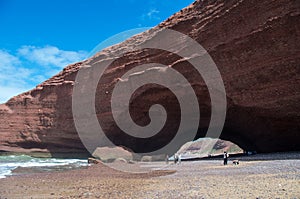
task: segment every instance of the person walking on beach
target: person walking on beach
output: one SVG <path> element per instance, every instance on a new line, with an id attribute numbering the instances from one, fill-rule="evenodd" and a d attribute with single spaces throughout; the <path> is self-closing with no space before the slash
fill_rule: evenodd
<path id="1" fill-rule="evenodd" d="M 181 154 L 179 154 L 178 157 L 178 164 L 181 164 Z"/>
<path id="2" fill-rule="evenodd" d="M 175 154 L 174 155 L 174 164 L 180 163 L 179 162 L 179 157 L 177 153 Z"/>
<path id="3" fill-rule="evenodd" d="M 228 160 L 228 156 L 229 156 L 225 150 L 223 156 L 224 161 L 224 165 L 227 165 Z"/>

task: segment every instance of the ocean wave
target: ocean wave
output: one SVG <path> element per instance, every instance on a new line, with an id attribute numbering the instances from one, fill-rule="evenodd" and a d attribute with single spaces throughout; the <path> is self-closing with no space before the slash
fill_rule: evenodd
<path id="1" fill-rule="evenodd" d="M 68 159 L 46 158 L 35 158 L 25 155 L 11 155 L 7 156 L 0 156 L 0 178 L 4 178 L 7 176 L 12 175 L 12 171 L 17 168 L 31 168 L 38 167 L 42 169 L 45 168 L 46 171 L 51 171 L 51 167 L 56 168 L 52 170 L 57 170 L 57 167 L 63 167 L 64 169 L 68 168 L 73 169 L 71 168 L 76 168 L 88 165 L 87 160 L 79 159 Z M 65 167 L 69 165 L 71 166 L 69 167 Z"/>

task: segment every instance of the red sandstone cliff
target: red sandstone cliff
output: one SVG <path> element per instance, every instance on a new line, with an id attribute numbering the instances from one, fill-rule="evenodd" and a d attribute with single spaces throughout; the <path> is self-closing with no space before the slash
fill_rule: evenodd
<path id="1" fill-rule="evenodd" d="M 85 150 L 76 132 L 72 115 L 72 101 L 71 97 L 75 78 L 79 67 L 85 64 L 91 65 L 96 62 L 108 58 L 117 51 L 124 51 L 132 46 L 137 42 L 145 42 L 157 31 L 163 28 L 169 28 L 186 34 L 201 44 L 209 53 L 217 65 L 223 78 L 227 94 L 228 106 L 227 117 L 221 138 L 235 142 L 242 148 L 262 152 L 300 150 L 300 22 L 300 3 L 295 0 L 221 0 L 197 1 L 169 18 L 150 31 L 141 34 L 120 44 L 104 50 L 86 61 L 67 66 L 62 72 L 41 84 L 34 89 L 11 99 L 0 107 L 0 151 L 47 151 L 54 154 L 60 152 L 84 152 Z M 188 78 L 197 94 L 201 111 L 201 120 L 197 138 L 203 136 L 207 128 L 210 117 L 210 101 L 205 83 L 201 79 L 185 61 L 180 61 L 180 57 L 168 52 L 159 50 L 151 51 L 147 49 L 128 53 L 113 64 L 104 74 L 99 83 L 96 98 L 104 102 L 100 105 L 96 103 L 96 108 L 100 123 L 116 143 L 122 145 L 131 145 L 137 150 L 143 147 L 145 143 L 136 144 L 133 140 L 128 140 L 120 132 L 111 117 L 109 95 L 105 95 L 105 91 L 112 91 L 115 84 L 119 77 L 127 71 L 136 66 L 145 63 L 156 62 L 171 66 Z M 174 131 L 177 127 L 179 114 L 176 108 L 176 101 L 166 89 L 160 88 L 154 91 L 146 88 L 133 98 L 135 112 L 132 116 L 138 124 L 147 124 L 147 118 L 142 115 L 151 104 L 160 102 L 170 111 L 172 116 L 171 121 L 166 124 L 166 131 Z M 157 139 L 157 143 L 167 140 L 166 135 Z"/>

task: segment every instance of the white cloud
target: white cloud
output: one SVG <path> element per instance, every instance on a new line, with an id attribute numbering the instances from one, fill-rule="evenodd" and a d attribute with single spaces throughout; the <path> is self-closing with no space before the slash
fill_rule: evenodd
<path id="1" fill-rule="evenodd" d="M 19 54 L 25 58 L 32 62 L 35 62 L 42 66 L 50 66 L 57 67 L 61 68 L 69 64 L 80 61 L 86 58 L 88 53 L 85 51 L 69 51 L 61 50 L 54 46 L 37 47 L 33 46 L 22 46 L 18 51 Z"/>
<path id="2" fill-rule="evenodd" d="M 0 61 L 1 59 L 0 66 L 0 72 L 1 70 L 2 69 L 6 69 L 4 68 L 11 67 L 13 65 L 20 63 L 20 62 L 18 58 L 12 55 L 6 51 L 2 50 L 0 50 Z"/>
<path id="3" fill-rule="evenodd" d="M 23 92 L 29 89 L 31 87 L 27 84 L 26 79 L 29 78 L 33 71 L 29 69 L 25 68 L 21 66 L 21 62 L 19 58 L 13 55 L 6 51 L 2 50 L 0 50 L 0 103 L 6 101 L 11 97 L 15 95 Z"/>
<path id="4" fill-rule="evenodd" d="M 5 102 L 11 98 L 12 97 L 22 93 L 29 90 L 32 87 L 28 87 L 16 86 L 17 87 L 9 86 L 1 86 L 0 84 L 0 104 Z"/>
<path id="5" fill-rule="evenodd" d="M 151 8 L 153 9 L 150 9 L 147 13 L 143 14 L 141 18 L 142 18 L 142 20 L 148 19 L 151 20 L 160 20 L 160 17 L 158 15 L 160 12 L 155 8 Z"/>
<path id="6" fill-rule="evenodd" d="M 2 50 L 0 50 L 0 85 L 16 84 L 20 84 L 25 83 L 22 81 L 23 77 L 29 77 L 31 73 L 32 73 L 30 69 L 25 68 L 21 66 L 21 62 L 19 58 L 11 54 L 6 51 Z"/>
<path id="7" fill-rule="evenodd" d="M 57 73 L 65 66 L 72 63 L 85 59 L 88 53 L 84 51 L 67 51 L 61 50 L 56 47 L 52 46 L 39 47 L 33 46 L 23 46 L 18 49 L 16 54 L 13 54 L 5 50 L 0 50 L 0 104 L 6 101 L 11 97 L 19 94 L 33 88 L 38 84 L 44 81 Z"/>
<path id="8" fill-rule="evenodd" d="M 156 9 L 151 9 L 147 14 L 147 15 L 149 19 L 153 18 L 157 18 L 157 16 L 156 15 L 160 12 Z"/>

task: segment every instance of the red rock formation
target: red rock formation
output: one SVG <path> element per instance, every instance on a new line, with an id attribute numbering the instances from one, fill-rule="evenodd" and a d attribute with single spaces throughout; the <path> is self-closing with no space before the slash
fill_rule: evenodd
<path id="1" fill-rule="evenodd" d="M 226 89 L 228 101 L 228 108 L 225 126 L 221 138 L 232 141 L 244 149 L 262 152 L 300 150 L 300 85 L 300 22 L 300 5 L 298 1 L 292 0 L 271 0 L 235 1 L 217 0 L 213 1 L 199 1 L 175 14 L 152 30 L 136 36 L 118 45 L 113 46 L 98 53 L 87 61 L 68 66 L 60 73 L 30 91 L 13 98 L 6 103 L 0 106 L 0 151 L 47 151 L 54 154 L 60 152 L 86 152 L 77 135 L 72 116 L 71 95 L 78 68 L 85 64 L 93 65 L 93 63 L 109 58 L 116 52 L 123 52 L 137 43 L 147 41 L 157 31 L 163 28 L 168 28 L 184 33 L 198 42 L 208 51 L 220 70 Z M 179 56 L 165 51 L 144 49 L 127 53 L 115 62 L 106 70 L 99 83 L 96 99 L 102 101 L 96 105 L 97 114 L 101 125 L 115 143 L 132 148 L 136 150 L 144 149 L 145 145 L 150 147 L 149 141 L 136 142 L 123 134 L 113 121 L 110 109 L 110 94 L 119 77 L 132 68 L 141 64 L 155 62 L 171 66 L 185 76 L 192 85 L 197 95 L 201 111 L 201 120 L 197 137 L 204 137 L 210 118 L 210 101 L 207 89 L 202 79 L 186 61 L 182 61 Z M 138 124 L 147 124 L 150 120 L 145 114 L 153 103 L 162 103 L 172 116 L 162 131 L 169 132 L 174 132 L 178 127 L 179 112 L 177 106 L 177 101 L 167 89 L 160 87 L 146 87 L 136 92 L 132 99 L 131 113 L 134 121 Z M 152 140 L 156 148 L 166 143 L 172 135 L 167 133 L 156 137 Z"/>
<path id="2" fill-rule="evenodd" d="M 213 139 L 208 138 L 206 139 L 200 139 L 196 141 L 191 142 L 187 142 L 187 143 L 183 145 L 177 153 L 182 154 L 185 156 L 196 157 L 206 157 L 210 155 L 222 155 L 224 151 L 226 151 L 231 154 L 238 154 L 243 153 L 243 150 L 233 143 L 229 141 L 226 141 L 218 139 L 219 140 Z"/>

